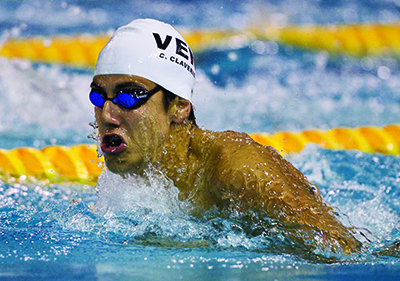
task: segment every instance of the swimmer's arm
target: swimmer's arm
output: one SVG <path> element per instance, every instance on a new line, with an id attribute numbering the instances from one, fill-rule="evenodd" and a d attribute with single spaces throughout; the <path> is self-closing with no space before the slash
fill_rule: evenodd
<path id="1" fill-rule="evenodd" d="M 240 149 L 235 147 L 226 149 L 219 158 L 213 176 L 215 196 L 221 200 L 222 207 L 234 208 L 241 212 L 253 211 L 262 213 L 267 216 L 278 220 L 291 227 L 320 232 L 322 237 L 328 240 L 337 241 L 345 252 L 351 252 L 360 247 L 360 243 L 353 237 L 350 230 L 341 224 L 336 218 L 331 207 L 324 205 L 317 186 L 308 182 L 304 175 L 285 160 L 271 147 L 263 147 L 255 143 Z"/>

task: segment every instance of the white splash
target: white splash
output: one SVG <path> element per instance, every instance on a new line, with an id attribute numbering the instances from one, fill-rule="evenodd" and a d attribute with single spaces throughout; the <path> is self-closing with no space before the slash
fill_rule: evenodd
<path id="1" fill-rule="evenodd" d="M 174 186 L 172 181 L 156 169 L 151 168 L 146 171 L 145 176 L 132 175 L 125 178 L 110 172 L 105 172 L 99 177 L 98 194 L 99 198 L 94 207 L 95 212 L 106 220 L 104 221 L 100 233 L 108 233 L 108 237 L 111 235 L 114 239 L 116 235 L 120 238 L 125 239 L 130 238 L 134 239 L 138 237 L 152 235 L 165 238 L 167 237 L 180 240 L 194 239 L 201 238 L 204 233 L 209 233 L 208 226 L 195 220 L 188 214 L 192 209 L 191 203 L 187 201 L 182 201 L 178 199 L 179 190 Z"/>
<path id="2" fill-rule="evenodd" d="M 153 168 L 149 168 L 146 172 L 144 176 L 132 175 L 125 177 L 106 171 L 99 178 L 98 193 L 99 199 L 95 205 L 95 210 L 104 213 L 105 217 L 121 214 L 134 213 L 143 210 L 140 212 L 153 213 L 162 215 L 185 216 L 182 208 L 188 207 L 187 203 L 178 199 L 179 190 L 174 186 L 172 181 L 166 177 L 163 173 Z"/>

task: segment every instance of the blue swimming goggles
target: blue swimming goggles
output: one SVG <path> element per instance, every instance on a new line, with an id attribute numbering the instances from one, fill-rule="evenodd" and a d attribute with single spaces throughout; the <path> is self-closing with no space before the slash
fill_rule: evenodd
<path id="1" fill-rule="evenodd" d="M 125 108 L 130 109 L 136 109 L 145 104 L 150 97 L 157 92 L 162 89 L 158 84 L 155 88 L 149 91 L 145 91 L 141 89 L 125 89 L 120 92 L 115 98 L 108 98 L 102 93 L 95 89 L 92 89 L 89 95 L 89 98 L 92 104 L 98 107 L 103 107 L 106 101 L 108 100 L 120 105 Z"/>

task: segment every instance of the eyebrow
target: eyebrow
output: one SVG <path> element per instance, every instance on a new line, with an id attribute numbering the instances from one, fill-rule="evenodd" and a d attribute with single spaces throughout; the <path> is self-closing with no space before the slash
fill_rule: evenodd
<path id="1" fill-rule="evenodd" d="M 115 88 L 117 91 L 122 89 L 129 88 L 136 88 L 146 91 L 148 90 L 143 86 L 140 84 L 133 82 L 125 82 L 120 84 L 119 84 L 115 86 Z"/>
<path id="2" fill-rule="evenodd" d="M 90 88 L 97 88 L 101 89 L 102 87 L 98 84 L 94 82 L 93 81 L 90 85 Z"/>
<path id="3" fill-rule="evenodd" d="M 115 90 L 118 91 L 122 89 L 129 88 L 136 88 L 141 89 L 145 91 L 147 91 L 147 89 L 143 86 L 140 84 L 133 82 L 124 82 L 115 86 Z M 91 88 L 102 89 L 104 88 L 98 84 L 94 82 L 93 81 L 90 85 Z"/>

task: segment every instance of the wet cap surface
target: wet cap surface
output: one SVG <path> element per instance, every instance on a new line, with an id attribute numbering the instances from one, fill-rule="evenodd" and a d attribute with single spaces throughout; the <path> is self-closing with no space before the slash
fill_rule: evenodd
<path id="1" fill-rule="evenodd" d="M 119 28 L 100 53 L 96 66 L 95 75 L 110 74 L 127 74 L 139 76 L 147 79 L 159 85 L 177 95 L 185 99 L 190 100 L 195 78 L 195 68 L 193 58 L 193 54 L 183 37 L 170 25 L 153 19 L 140 19 L 134 21 L 127 25 Z"/>

